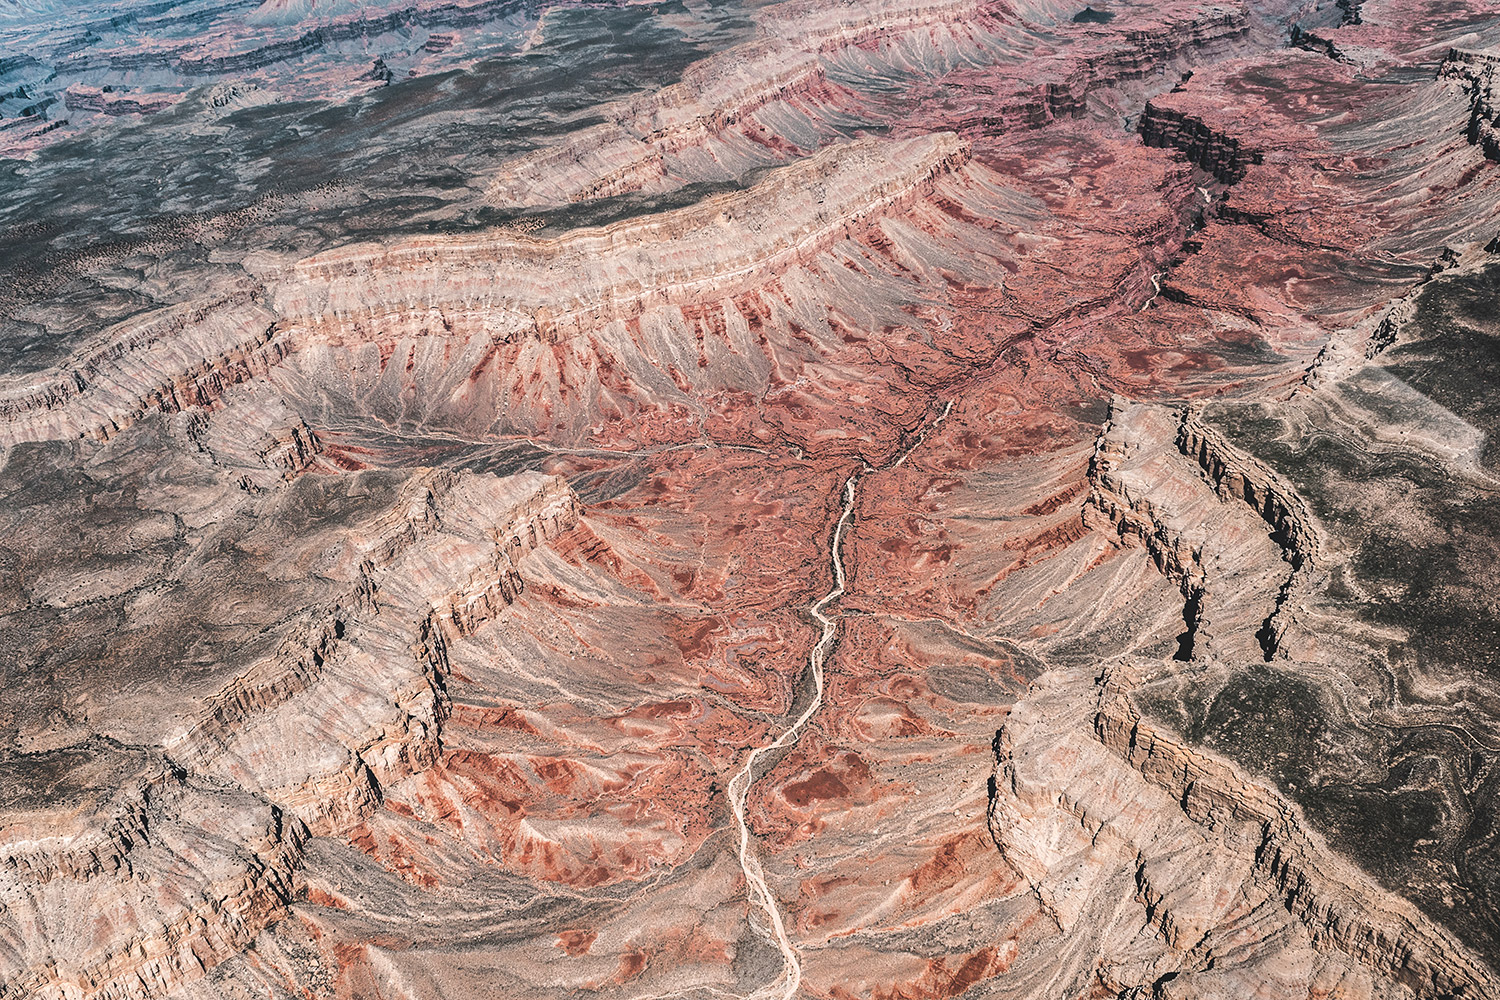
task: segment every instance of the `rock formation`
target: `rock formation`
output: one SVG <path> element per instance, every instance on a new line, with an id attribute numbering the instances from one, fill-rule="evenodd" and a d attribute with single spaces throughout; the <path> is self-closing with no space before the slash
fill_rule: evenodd
<path id="1" fill-rule="evenodd" d="M 1500 994 L 1500 605 L 1495 604 L 1500 173 L 1492 90 L 1500 17 L 1480 3 L 973 0 L 551 5 L 489 2 L 153 4 L 121 2 L 0 10 L 0 271 L 0 873 L 0 1000 L 563 997 L 700 998 L 1487 998 Z"/>

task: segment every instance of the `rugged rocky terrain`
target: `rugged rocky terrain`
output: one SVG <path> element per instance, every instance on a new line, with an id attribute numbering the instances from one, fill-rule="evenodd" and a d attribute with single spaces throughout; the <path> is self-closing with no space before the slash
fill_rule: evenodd
<path id="1" fill-rule="evenodd" d="M 1500 14 L 1479 0 L 1105 0 L 781 0 L 771 3 L 133 2 L 0 6 L 0 889 L 0 998 L 882 998 L 1483 998 L 1500 996 L 1500 444 L 1500 161 L 1495 86 Z"/>

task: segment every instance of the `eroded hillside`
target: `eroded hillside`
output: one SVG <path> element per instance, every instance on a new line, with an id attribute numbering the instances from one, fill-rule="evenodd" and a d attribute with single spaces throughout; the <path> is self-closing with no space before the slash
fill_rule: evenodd
<path id="1" fill-rule="evenodd" d="M 0 13 L 0 156 L 0 569 L 0 998 L 777 997 L 1479 998 L 1500 996 L 1500 605 L 1496 605 L 1500 187 L 1494 96 L 1500 17 L 1483 2 L 1174 0 L 559 4 L 127 3 Z"/>

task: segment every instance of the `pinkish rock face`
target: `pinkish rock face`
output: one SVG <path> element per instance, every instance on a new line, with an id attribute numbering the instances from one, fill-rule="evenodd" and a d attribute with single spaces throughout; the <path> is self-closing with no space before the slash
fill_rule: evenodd
<path id="1" fill-rule="evenodd" d="M 254 5 L 99 3 L 0 12 L 0 693 L 0 1000 L 563 997 L 678 998 L 1479 998 L 1500 996 L 1500 607 L 1497 602 L 1500 381 L 1500 15 L 1483 3 L 984 0 L 595 4 L 276 2 Z"/>

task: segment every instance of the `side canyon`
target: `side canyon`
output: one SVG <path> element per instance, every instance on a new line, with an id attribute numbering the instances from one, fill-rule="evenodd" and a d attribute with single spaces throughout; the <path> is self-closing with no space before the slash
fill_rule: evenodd
<path id="1" fill-rule="evenodd" d="M 914 1000 L 1446 1000 L 1500 998 L 1500 100 L 1500 11 L 1485 0 L 658 0 L 589 3 L 495 0 L 0 3 L 0 1000 L 477 1000 L 487 998 Z"/>

